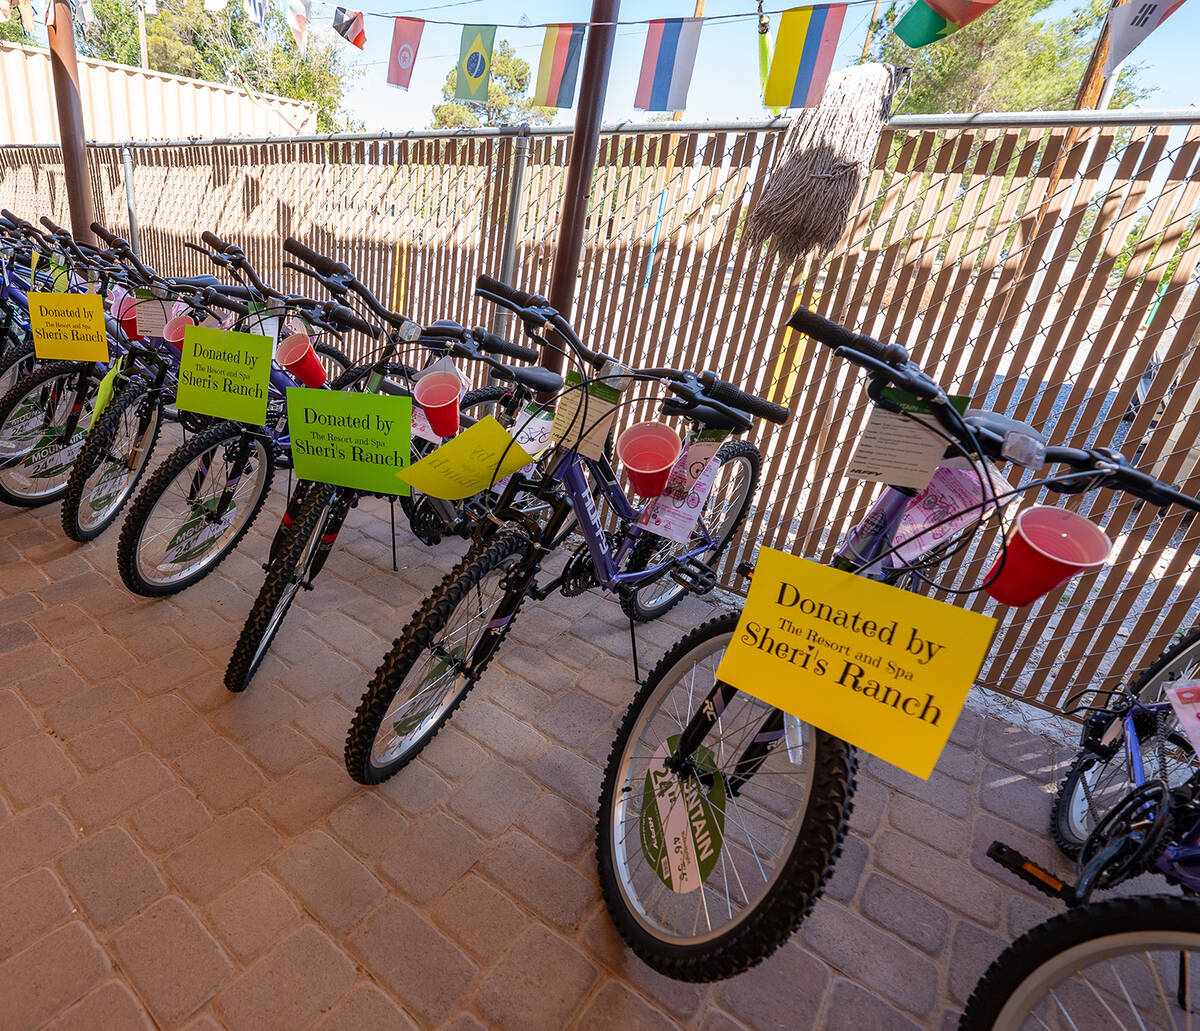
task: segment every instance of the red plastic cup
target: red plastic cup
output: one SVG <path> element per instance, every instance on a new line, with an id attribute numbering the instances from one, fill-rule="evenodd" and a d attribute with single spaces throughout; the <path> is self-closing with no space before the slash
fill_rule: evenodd
<path id="1" fill-rule="evenodd" d="M 276 354 L 276 361 L 304 385 L 311 388 L 319 388 L 325 385 L 327 378 L 326 372 L 316 355 L 309 337 L 304 333 L 294 333 L 279 344 Z"/>
<path id="2" fill-rule="evenodd" d="M 455 371 L 437 371 L 427 373 L 415 381 L 413 396 L 424 412 L 434 433 L 443 438 L 453 436 L 459 430 L 459 405 L 461 380 Z"/>
<path id="3" fill-rule="evenodd" d="M 164 326 L 163 337 L 166 342 L 178 350 L 182 349 L 186 328 L 196 324 L 193 319 L 186 315 L 182 315 L 173 318 L 166 322 Z"/>
<path id="4" fill-rule="evenodd" d="M 641 496 L 651 498 L 661 495 L 669 480 L 671 471 L 682 449 L 682 443 L 678 435 L 670 426 L 654 421 L 648 421 L 633 425 L 622 434 L 617 443 L 617 454 L 627 473 L 631 486 Z"/>
<path id="5" fill-rule="evenodd" d="M 1112 541 L 1093 522 L 1074 512 L 1051 506 L 1035 506 L 1022 511 L 1018 516 L 1005 553 L 998 557 L 987 578 L 997 577 L 986 589 L 990 596 L 1004 604 L 1017 607 L 1030 604 L 1081 571 L 1103 565 L 1112 548 Z"/>

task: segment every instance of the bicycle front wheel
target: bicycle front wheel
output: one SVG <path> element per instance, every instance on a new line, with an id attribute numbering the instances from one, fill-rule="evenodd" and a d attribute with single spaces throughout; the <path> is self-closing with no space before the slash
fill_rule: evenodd
<path id="1" fill-rule="evenodd" d="M 728 613 L 699 626 L 668 650 L 625 713 L 608 761 L 599 802 L 597 853 L 601 891 L 619 933 L 642 960 L 665 976 L 687 981 L 711 981 L 729 977 L 758 963 L 789 938 L 815 903 L 839 851 L 850 809 L 855 759 L 849 744 L 795 720 L 755 768 L 746 753 L 767 726 L 781 727 L 778 710 L 741 691 L 733 695 L 678 774 L 669 765 L 683 732 L 716 683 L 715 671 L 737 625 L 738 613 Z"/>
<path id="2" fill-rule="evenodd" d="M 715 565 L 727 549 L 746 516 L 756 492 L 761 469 L 761 456 L 753 444 L 743 441 L 729 441 L 722 445 L 715 456 L 718 466 L 715 479 L 699 516 L 714 543 L 710 550 L 698 557 L 707 565 Z M 661 617 L 682 599 L 686 589 L 665 572 L 656 579 L 641 586 L 622 598 L 622 606 L 627 615 L 636 621 L 645 622 Z M 698 528 L 687 545 L 647 532 L 643 533 L 632 550 L 626 568 L 631 571 L 648 568 L 699 547 L 703 541 Z"/>
<path id="3" fill-rule="evenodd" d="M 153 473 L 131 505 L 118 542 L 118 570 L 125 585 L 136 594 L 152 597 L 174 594 L 204 579 L 237 545 L 256 518 L 269 492 L 274 472 L 271 442 L 263 433 L 246 430 L 231 422 L 220 422 L 193 437 L 171 453 Z M 230 498 L 222 511 L 222 504 L 227 491 Z"/>
<path id="4" fill-rule="evenodd" d="M 526 556 L 528 543 L 510 532 L 477 541 L 456 567 L 421 605 L 377 670 L 355 714 L 345 745 L 345 763 L 350 776 L 360 784 L 376 784 L 390 777 L 411 761 L 436 734 L 480 677 L 509 630 L 523 599 L 524 589 L 507 583 L 512 571 Z"/>
<path id="5" fill-rule="evenodd" d="M 0 399 L 0 500 L 23 507 L 35 507 L 55 501 L 63 496 L 71 469 L 85 443 L 100 380 L 94 365 L 71 362 L 55 362 L 35 369 Z"/>
<path id="6" fill-rule="evenodd" d="M 1017 940 L 993 963 L 975 987 L 959 1025 L 960 1031 L 1021 1031 L 1025 1029 L 1086 1029 L 1090 1031 L 1132 1028 L 1163 1031 L 1194 1027 L 1197 1009 L 1196 986 L 1200 985 L 1200 901 L 1172 896 L 1153 896 L 1108 900 L 1084 905 L 1044 922 Z"/>
<path id="7" fill-rule="evenodd" d="M 9 345 L 0 356 L 0 397 L 4 396 L 19 381 L 33 371 L 38 362 L 32 340 L 16 342 L 10 339 Z"/>
<path id="8" fill-rule="evenodd" d="M 94 539 L 114 521 L 136 486 L 149 461 L 161 427 L 162 410 L 156 399 L 149 398 L 149 389 L 145 383 L 132 382 L 114 399 L 88 434 L 87 440 L 68 477 L 61 515 L 64 532 L 72 540 L 83 542 Z"/>

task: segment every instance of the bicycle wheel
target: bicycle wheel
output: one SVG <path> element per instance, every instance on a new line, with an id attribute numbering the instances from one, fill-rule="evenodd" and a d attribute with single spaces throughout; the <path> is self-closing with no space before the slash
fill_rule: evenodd
<path id="1" fill-rule="evenodd" d="M 245 690 L 267 653 L 297 593 L 308 580 L 335 507 L 340 488 L 324 484 L 314 484 L 310 488 L 285 545 L 271 562 L 266 576 L 237 641 L 225 674 L 225 685 L 232 693 Z"/>
<path id="2" fill-rule="evenodd" d="M 529 544 L 515 534 L 503 533 L 476 542 L 456 567 L 420 606 L 378 669 L 355 713 L 346 741 L 344 758 L 349 775 L 360 784 L 375 784 L 387 779 L 412 760 L 435 735 L 481 676 L 512 624 L 524 596 L 524 587 L 507 584 L 511 571 L 526 557 Z"/>
<path id="3" fill-rule="evenodd" d="M 1068 858 L 1076 859 L 1092 830 L 1134 787 L 1127 765 L 1122 718 L 1114 717 L 1101 733 L 1099 744 L 1082 750 L 1069 768 L 1053 804 L 1050 829 L 1057 846 Z M 1165 712 L 1158 716 L 1147 713 L 1135 718 L 1135 728 L 1147 778 L 1161 778 L 1172 788 L 1183 786 L 1200 768 L 1197 758 L 1173 713 Z"/>
<path id="4" fill-rule="evenodd" d="M 1022 1029 L 1077 1029 L 1138 1028 L 1142 1031 L 1192 1028 L 1198 1003 L 1194 987 L 1200 984 L 1200 901 L 1172 896 L 1148 896 L 1089 903 L 1054 917 L 1030 930 L 1001 954 L 976 985 L 959 1024 L 960 1031 L 1018 1031 Z"/>
<path id="5" fill-rule="evenodd" d="M 71 362 L 55 362 L 37 368 L 10 390 L 0 402 L 0 499 L 12 505 L 31 507 L 47 504 L 62 497 L 72 465 L 84 446 L 100 379 L 94 365 Z M 66 427 L 73 421 L 74 425 L 69 435 Z"/>
<path id="6" fill-rule="evenodd" d="M 1200 677 L 1200 625 L 1183 632 L 1179 639 L 1160 654 L 1132 685 L 1131 691 L 1144 702 L 1165 701 L 1164 689 L 1175 681 Z"/>
<path id="7" fill-rule="evenodd" d="M 157 397 L 150 398 L 148 384 L 132 381 L 115 397 L 88 434 L 87 440 L 69 475 L 61 513 L 64 532 L 72 540 L 84 542 L 95 538 L 112 523 L 135 488 L 148 463 L 161 427 L 162 410 Z"/>
<path id="8" fill-rule="evenodd" d="M 715 456 L 719 466 L 712 488 L 701 511 L 701 519 L 716 544 L 699 558 L 706 564 L 714 565 L 728 547 L 746 515 L 756 492 L 761 468 L 761 456 L 753 444 L 743 441 L 729 441 L 722 445 Z M 621 597 L 621 604 L 626 614 L 636 621 L 645 622 L 661 617 L 681 600 L 686 589 L 665 572 L 658 578 Z M 697 530 L 687 545 L 644 532 L 630 553 L 626 570 L 645 569 L 699 546 L 701 539 Z"/>
<path id="9" fill-rule="evenodd" d="M 228 421 L 213 425 L 176 449 L 151 475 L 131 505 L 117 545 L 118 570 L 125 585 L 136 594 L 151 597 L 174 594 L 204 579 L 238 544 L 256 518 L 270 490 L 274 471 L 271 441 L 264 435 Z M 231 499 L 223 514 L 217 513 L 227 488 Z M 240 477 L 233 476 L 242 457 L 246 459 Z"/>
<path id="10" fill-rule="evenodd" d="M 837 857 L 851 807 L 856 759 L 850 745 L 810 726 L 790 720 L 789 732 L 754 771 L 746 753 L 769 720 L 778 720 L 778 710 L 743 692 L 734 693 L 696 750 L 685 761 L 686 776 L 671 773 L 666 764 L 694 713 L 702 710 L 715 682 L 715 671 L 737 625 L 737 612 L 710 619 L 677 642 L 662 658 L 625 713 L 609 756 L 599 800 L 597 854 L 601 891 L 618 932 L 641 959 L 665 976 L 687 981 L 710 981 L 732 976 L 760 962 L 786 941 L 811 909 Z"/>
<path id="11" fill-rule="evenodd" d="M 10 339 L 9 344 L 0 356 L 0 397 L 4 396 L 19 381 L 33 371 L 37 364 L 37 359 L 32 340 L 14 341 Z"/>
<path id="12" fill-rule="evenodd" d="M 350 358 L 345 352 L 330 344 L 322 342 L 313 344 L 313 349 L 326 372 L 328 382 L 332 384 L 344 373 L 352 367 L 352 362 Z"/>

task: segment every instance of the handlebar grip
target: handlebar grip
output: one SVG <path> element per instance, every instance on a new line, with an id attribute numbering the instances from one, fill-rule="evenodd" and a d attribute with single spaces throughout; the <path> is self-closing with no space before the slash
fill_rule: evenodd
<path id="1" fill-rule="evenodd" d="M 799 307 L 788 320 L 788 327 L 805 334 L 833 349 L 843 347 L 858 351 L 885 364 L 900 366 L 909 360 L 908 352 L 901 346 L 896 344 L 884 344 L 865 334 L 856 333 L 842 325 L 804 307 Z"/>
<path id="2" fill-rule="evenodd" d="M 490 354 L 503 356 L 532 363 L 539 361 L 540 355 L 537 349 L 514 343 L 500 336 L 476 329 L 475 337 L 481 350 Z"/>
<path id="3" fill-rule="evenodd" d="M 356 312 L 346 306 L 338 305 L 331 305 L 325 309 L 326 317 L 341 328 L 359 331 L 373 338 L 377 338 L 381 331 L 379 327 L 370 324 L 360 318 Z"/>
<path id="4" fill-rule="evenodd" d="M 345 264 L 318 253 L 294 238 L 286 237 L 283 246 L 286 251 L 317 270 L 322 276 L 329 277 L 335 275 L 348 273 L 349 269 Z"/>
<path id="5" fill-rule="evenodd" d="M 100 223 L 94 221 L 90 227 L 93 233 L 111 247 L 117 249 L 126 249 L 128 246 L 127 242 L 109 231 Z"/>
<path id="6" fill-rule="evenodd" d="M 790 417 L 790 410 L 775 403 L 744 391 L 730 383 L 714 378 L 705 387 L 704 394 L 712 399 L 777 424 L 785 424 Z"/>
<path id="7" fill-rule="evenodd" d="M 21 218 L 6 208 L 0 210 L 1 215 L 15 226 L 21 228 L 33 228 L 30 223 Z"/>
<path id="8" fill-rule="evenodd" d="M 59 235 L 65 234 L 70 235 L 64 228 L 56 224 L 47 216 L 42 216 L 40 220 L 42 224 L 54 234 Z"/>
<path id="9" fill-rule="evenodd" d="M 229 249 L 230 245 L 210 231 L 205 230 L 201 235 L 202 241 L 210 248 L 222 254 Z"/>
<path id="10" fill-rule="evenodd" d="M 243 317 L 250 314 L 249 306 L 230 297 L 219 289 L 206 289 L 203 296 L 206 304 L 218 306 Z"/>
<path id="11" fill-rule="evenodd" d="M 542 305 L 546 303 L 544 298 L 515 288 L 485 274 L 479 274 L 476 281 L 476 290 L 482 290 L 502 297 L 521 307 L 533 307 Z"/>

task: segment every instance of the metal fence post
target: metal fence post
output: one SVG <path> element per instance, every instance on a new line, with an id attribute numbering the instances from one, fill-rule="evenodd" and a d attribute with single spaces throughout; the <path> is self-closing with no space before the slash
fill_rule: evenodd
<path id="1" fill-rule="evenodd" d="M 513 156 L 508 203 L 505 214 L 506 221 L 500 256 L 500 266 L 498 276 L 501 281 L 511 284 L 515 267 L 520 217 L 522 213 L 525 180 L 531 139 L 529 127 L 523 124 L 513 139 Z M 498 306 L 494 310 L 494 333 L 504 336 L 513 313 Z"/>
<path id="2" fill-rule="evenodd" d="M 126 143 L 122 148 L 122 157 L 129 229 L 129 242 L 134 253 L 140 260 L 140 252 L 133 173 L 133 166 L 132 147 Z"/>

